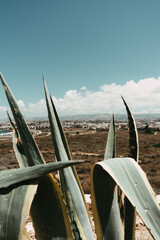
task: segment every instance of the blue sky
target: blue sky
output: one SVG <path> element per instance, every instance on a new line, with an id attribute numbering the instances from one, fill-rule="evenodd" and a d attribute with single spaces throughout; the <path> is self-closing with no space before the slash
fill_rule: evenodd
<path id="1" fill-rule="evenodd" d="M 121 0 L 83 0 L 79 1 L 73 0 L 34 0 L 16 0 L 12 1 L 6 0 L 0 0 L 0 6 L 1 10 L 0 19 L 0 71 L 8 83 L 25 115 L 32 116 L 38 113 L 33 111 L 39 109 L 38 115 L 46 114 L 44 108 L 44 94 L 42 80 L 42 74 L 44 75 L 49 89 L 61 114 L 70 114 L 113 111 L 121 112 L 123 108 L 120 97 L 121 93 L 123 93 L 134 112 L 160 112 L 160 108 L 155 102 L 151 104 L 152 98 L 160 102 L 160 96 L 158 90 L 160 83 L 160 17 L 159 13 L 160 5 L 160 0 L 143 0 L 139 1 Z M 2 87 L 0 89 L 0 117 L 4 114 L 4 110 L 7 105 Z M 148 98 L 148 104 L 145 103 Z"/>

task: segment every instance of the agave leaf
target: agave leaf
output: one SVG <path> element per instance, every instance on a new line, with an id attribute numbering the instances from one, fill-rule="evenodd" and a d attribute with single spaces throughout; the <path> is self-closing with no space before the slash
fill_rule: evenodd
<path id="1" fill-rule="evenodd" d="M 73 239 L 73 236 L 70 223 L 70 219 L 69 219 L 66 206 L 61 193 L 60 188 L 56 181 L 52 175 L 53 174 L 48 174 L 40 178 L 38 186 L 37 192 L 33 200 L 31 207 L 31 216 L 37 239 L 42 240 L 49 240 L 54 238 Z M 20 162 L 22 162 L 22 167 L 25 162 L 25 157 L 22 144 L 21 148 L 17 146 L 16 142 L 20 142 L 15 140 L 14 148 L 16 155 Z M 45 167 L 49 164 L 41 164 L 34 167 L 38 167 L 40 166 Z M 75 162 L 78 163 L 78 161 Z"/>
<path id="2" fill-rule="evenodd" d="M 54 162 L 46 164 L 41 164 L 24 168 L 12 169 L 1 171 L 0 172 L 0 188 L 5 188 L 17 183 L 24 182 L 28 180 L 39 178 L 39 177 L 49 173 L 55 171 L 62 169 L 66 167 L 72 166 L 72 165 L 84 162 L 85 161 L 77 160 L 76 161 L 64 162 Z"/>
<path id="3" fill-rule="evenodd" d="M 61 193 L 60 188 L 56 181 L 51 173 L 40 178 L 36 196 L 35 196 L 31 206 L 31 215 L 36 236 L 40 240 L 49 240 L 53 238 L 73 239 L 73 236 L 71 228 L 70 220 L 68 216 L 67 209 L 65 202 L 63 201 L 63 197 Z M 23 145 L 20 140 L 18 132 L 10 118 L 10 120 L 13 130 L 13 145 L 16 156 L 21 167 L 26 167 L 27 163 L 25 153 L 23 149 Z"/>
<path id="4" fill-rule="evenodd" d="M 104 159 L 114 158 L 115 156 L 115 126 L 114 119 L 114 115 L 112 116 L 112 120 L 111 122 L 109 131 L 108 136 L 106 149 L 104 157 Z"/>
<path id="5" fill-rule="evenodd" d="M 69 150 L 67 140 L 64 133 L 61 122 L 59 118 L 55 107 L 51 96 L 50 94 L 50 98 L 53 110 L 55 114 L 55 119 L 56 117 L 58 127 L 62 138 L 62 141 L 64 145 L 64 147 L 66 151 L 68 158 L 71 159 L 71 155 Z M 62 193 L 63 193 L 64 199 L 66 202 L 65 189 L 63 189 L 65 185 L 65 180 L 63 174 L 62 175 L 61 171 L 58 172 L 61 184 L 60 185 Z M 44 75 L 43 78 L 43 82 L 45 81 L 44 79 Z M 52 130 L 51 131 L 52 133 Z M 73 168 L 72 169 L 73 171 Z"/>
<path id="6" fill-rule="evenodd" d="M 88 214 L 84 200 L 80 189 L 74 174 L 72 168 L 68 168 L 68 171 L 62 170 L 61 173 L 63 176 L 63 180 L 60 184 L 66 184 L 63 187 L 64 192 L 67 203 L 69 208 L 69 212 L 72 226 L 75 238 L 93 239 L 94 238 Z M 51 130 L 54 147 L 57 161 L 70 162 L 61 135 L 61 131 L 59 128 L 51 100 L 45 81 L 44 80 L 44 85 L 47 105 L 48 111 L 48 115 L 49 117 Z"/>
<path id="7" fill-rule="evenodd" d="M 42 190 L 37 192 L 36 197 L 32 203 L 31 214 L 33 221 L 34 226 L 38 225 L 37 224 L 37 219 L 37 213 L 44 224 L 48 218 L 49 224 L 49 229 L 48 226 L 48 221 L 45 227 L 45 236 L 46 234 L 45 240 L 49 235 L 49 239 L 54 238 L 60 237 L 64 237 L 64 232 L 68 233 L 65 238 L 70 238 L 68 227 L 69 229 L 68 219 L 67 208 L 63 206 L 65 209 L 63 212 L 63 219 L 60 230 L 57 224 L 57 229 L 59 229 L 58 233 L 57 232 L 58 236 L 54 235 L 54 232 L 50 230 L 50 227 L 55 228 L 52 221 L 53 215 L 56 220 L 57 216 L 54 216 L 55 209 L 59 209 L 59 214 L 62 214 L 61 206 L 60 202 L 64 202 L 63 201 L 62 195 L 58 195 L 58 188 L 60 187 L 55 186 L 55 181 L 52 175 L 49 174 L 44 177 L 45 181 L 39 181 L 39 188 Z M 34 165 L 44 163 L 44 161 L 32 136 L 19 109 L 15 99 L 7 84 L 1 74 L 0 77 L 3 84 L 8 100 L 11 107 L 19 133 L 21 139 L 14 134 L 15 139 L 14 148 L 19 162 L 27 161 L 27 166 Z M 35 228 L 36 232 L 39 236 L 43 235 L 44 228 L 42 223 L 39 229 Z M 50 200 L 49 202 L 47 198 L 51 196 L 56 199 L 56 203 L 55 207 Z M 48 192 L 46 195 L 42 194 L 37 194 L 44 192 L 45 194 L 47 187 L 51 190 L 56 189 L 56 191 Z M 41 209 L 38 208 L 38 214 L 35 210 L 39 204 L 40 200 L 41 202 Z M 26 162 L 21 164 L 22 167 L 26 166 Z M 17 143 L 21 141 L 20 148 Z M 47 184 L 46 186 L 42 183 L 44 182 Z M 43 201 L 41 201 L 43 195 Z M 50 184 L 52 186 L 50 189 Z M 46 206 L 48 206 L 47 208 L 46 210 Z"/>
<path id="8" fill-rule="evenodd" d="M 138 163 L 139 155 L 139 149 L 138 136 L 137 129 L 136 125 L 135 120 L 126 102 L 122 96 L 122 99 L 126 108 L 127 113 L 128 117 L 129 125 L 129 136 L 130 136 L 129 140 L 130 156 L 128 157 L 134 158 Z"/>
<path id="9" fill-rule="evenodd" d="M 18 105 L 13 94 L 9 88 L 7 84 L 2 75 L 3 74 L 0 74 L 0 78 L 2 82 L 6 95 L 16 123 L 23 145 L 23 146 L 28 163 L 27 165 L 31 166 L 34 165 L 44 163 L 43 157 L 42 156 L 33 138 L 32 134 L 31 134 L 27 125 L 22 114 L 19 109 Z"/>
<path id="10" fill-rule="evenodd" d="M 22 239 L 24 228 L 30 208 L 32 203 L 33 221 L 38 239 L 50 239 L 60 237 L 68 238 L 72 239 L 73 238 L 69 220 L 66 207 L 62 197 L 60 194 L 59 186 L 55 182 L 53 183 L 54 179 L 52 175 L 48 175 L 40 178 L 40 183 L 37 192 L 36 196 L 33 201 L 34 196 L 38 185 L 28 186 L 25 184 L 34 184 L 31 180 L 39 177 L 45 174 L 54 170 L 58 167 L 58 170 L 63 164 L 63 167 L 72 164 L 79 161 L 72 162 L 60 163 L 55 163 L 43 164 L 24 168 L 1 171 L 0 174 L 0 213 L 1 211 L 0 218 L 1 229 L 0 232 L 0 239 Z M 47 196 L 48 205 L 43 205 L 43 201 L 46 201 Z M 48 215 L 48 210 L 55 213 L 52 215 Z M 39 206 L 45 207 L 40 212 Z M 49 178 L 52 178 L 52 181 L 49 181 Z M 38 199 L 39 204 L 36 203 Z M 52 206 L 49 209 L 48 206 Z M 37 182 L 34 181 L 35 185 Z M 55 186 L 57 187 L 55 190 Z M 12 231 L 14 228 L 14 232 Z"/>
<path id="11" fill-rule="evenodd" d="M 9 114 L 7 111 L 8 118 L 13 131 L 12 140 L 13 138 L 13 147 L 15 154 L 16 157 L 19 165 L 21 167 L 27 167 L 28 165 L 28 161 L 26 157 L 22 142 L 21 141 L 19 133 L 11 119 Z"/>
<path id="12" fill-rule="evenodd" d="M 69 160 L 70 159 L 71 159 L 70 149 L 69 151 L 69 149 L 67 140 L 63 130 L 63 128 L 60 120 L 56 109 L 53 102 L 51 95 L 50 94 L 50 98 L 52 106 L 55 116 L 59 130 L 62 140 L 63 144 L 67 154 Z M 43 79 L 45 85 L 45 81 L 43 77 Z"/>
<path id="13" fill-rule="evenodd" d="M 127 113 L 128 117 L 129 127 L 129 144 L 130 154 L 129 156 L 134 159 L 138 162 L 139 156 L 139 149 L 138 136 L 136 124 L 135 120 L 126 102 L 122 96 L 122 99 L 126 108 Z M 125 200 L 125 204 L 124 202 L 125 208 L 125 239 L 135 239 L 136 220 L 136 211 L 126 197 Z"/>
<path id="14" fill-rule="evenodd" d="M 2 224 L 5 234 L 7 234 L 11 237 L 6 239 L 20 239 L 22 238 L 14 237 L 20 226 L 20 231 L 19 235 L 21 235 L 24 227 L 24 223 L 26 222 L 30 207 L 31 205 L 31 212 L 33 223 L 35 230 L 37 238 L 41 240 L 49 240 L 55 238 L 73 239 L 73 235 L 71 230 L 70 219 L 68 218 L 67 209 L 60 190 L 59 186 L 51 174 L 46 175 L 40 178 L 38 187 L 37 192 L 33 200 L 32 194 L 26 195 L 24 199 L 22 193 L 25 194 L 26 190 L 31 188 L 31 186 L 19 186 L 22 184 L 33 183 L 31 180 L 36 178 L 53 170 L 52 167 L 53 167 L 55 171 L 59 164 L 61 164 L 64 166 L 80 162 L 81 161 L 69 161 L 71 162 L 59 163 L 55 163 L 43 164 L 24 168 L 8 170 L 0 172 L 0 179 L 1 177 L 0 185 L 1 189 L 0 192 L 5 195 L 0 196 L 0 203 L 2 203 L 0 206 L 5 207 L 4 213 L 1 220 Z M 10 233 L 6 232 L 4 221 L 5 218 L 9 219 L 7 227 L 10 231 Z M 12 228 L 13 217 L 16 219 L 16 226 Z M 12 200 L 13 204 L 6 202 L 6 197 Z M 16 229 L 13 236 L 11 229 Z M 15 209 L 22 214 L 17 215 Z M 8 215 L 7 209 L 11 209 Z M 0 236 L 7 236 L 2 233 Z M 13 184 L 8 188 L 6 187 L 11 184 Z M 30 201 L 28 206 L 28 197 Z M 22 215 L 22 218 L 18 217 Z M 5 239 L 7 238 L 0 238 L 1 239 Z M 25 210 L 24 212 L 23 207 Z M 23 237 L 24 240 L 24 234 Z"/>
<path id="15" fill-rule="evenodd" d="M 57 112 L 55 107 L 51 96 L 50 97 L 52 106 L 55 116 L 58 126 L 62 141 L 67 154 L 69 160 L 71 160 L 71 156 L 66 137 L 64 133 L 62 125 Z M 85 203 L 88 215 L 89 215 L 88 208 L 87 210 L 87 205 L 85 197 L 80 181 L 76 170 L 74 166 L 71 166 L 73 172 L 78 184 L 81 191 L 81 192 L 84 202 Z M 61 185 L 62 192 L 64 192 L 63 190 L 63 186 L 65 186 L 65 181 L 62 174 L 61 175 L 61 171 L 60 173 L 61 183 L 63 180 L 63 183 Z M 53 132 L 52 135 L 54 134 Z"/>
<path id="16" fill-rule="evenodd" d="M 147 179 L 145 174 L 138 164 L 133 159 L 129 158 L 113 158 L 115 159 L 110 159 L 99 162 L 95 164 L 92 170 L 91 180 L 93 185 L 97 186 L 105 185 L 106 189 L 112 185 L 114 186 L 115 184 L 119 185 L 122 190 L 132 204 L 136 209 L 142 219 L 146 225 L 153 237 L 158 240 L 160 235 L 160 230 L 159 226 L 160 218 L 160 209 L 158 204 L 156 201 L 155 195 Z M 114 187 L 110 188 L 113 192 Z"/>
<path id="17" fill-rule="evenodd" d="M 70 220 L 67 213 L 67 208 L 64 201 L 63 202 L 63 197 L 60 191 L 60 187 L 59 187 L 51 173 L 40 178 L 36 196 L 35 196 L 31 206 L 31 215 L 36 236 L 39 240 L 50 239 L 59 237 L 60 238 L 69 239 L 73 239 L 73 236 L 70 223 Z M 12 121 L 8 113 L 9 120 L 13 130 L 13 146 L 18 162 L 21 167 L 27 167 L 28 163 L 23 147 L 18 131 Z M 24 231 L 23 239 L 30 239 Z"/>
<path id="18" fill-rule="evenodd" d="M 12 188 L 5 189 L 0 189 L 0 227 L 1 225 L 0 234 L 0 239 L 3 240 L 10 240 L 17 239 L 21 240 L 24 239 L 24 231 L 31 204 L 37 188 L 37 185 L 32 185 L 28 186 L 27 185 L 23 186 L 19 186 L 16 188 L 12 189 Z M 26 234 L 26 237 L 30 238 Z"/>
<path id="19" fill-rule="evenodd" d="M 69 219 L 66 206 L 60 191 L 60 188 L 51 174 L 49 174 L 40 178 L 38 187 L 36 195 L 32 203 L 28 206 L 24 198 L 24 205 L 26 210 L 28 208 L 26 215 L 22 214 L 23 218 L 21 221 L 26 222 L 27 217 L 29 213 L 30 206 L 31 204 L 31 214 L 37 238 L 41 240 L 48 240 L 59 237 L 66 239 L 73 239 L 73 235 L 71 230 L 70 219 Z M 45 173 L 51 172 L 52 164 L 55 171 L 59 164 L 68 165 L 80 162 L 81 161 L 69 161 L 71 162 L 59 163 L 55 163 L 43 164 L 21 169 L 9 170 L 0 173 L 0 178 L 4 180 L 0 182 L 3 192 L 5 187 L 6 187 L 10 184 L 15 184 L 22 180 L 23 181 L 21 184 L 27 183 L 26 180 L 30 180 Z M 23 145 L 18 149 L 15 140 L 14 148 L 18 159 L 21 161 L 23 167 L 23 161 L 26 157 L 23 151 Z M 12 199 L 15 201 L 17 199 L 20 201 L 16 202 L 18 205 L 17 209 L 22 210 L 19 208 L 20 202 L 22 205 L 23 199 L 20 200 L 21 192 L 18 187 Z M 31 186 L 21 186 L 23 193 Z M 11 206 L 11 211 L 14 213 L 11 215 L 16 215 L 15 208 Z M 16 224 L 17 228 L 20 224 L 18 226 L 18 221 L 17 219 Z M 2 206 L 4 206 L 3 202 L 4 197 L 3 196 Z M 50 167 L 47 171 L 46 167 Z M 15 185 L 14 186 L 8 189 L 12 189 Z M 29 236 L 24 236 L 27 237 L 29 240 Z M 9 191 L 6 188 L 5 191 Z M 3 218 L 1 219 L 5 219 L 3 214 Z M 14 138 L 15 133 L 12 137 Z M 22 150 L 19 152 L 20 148 Z M 23 239 L 25 239 L 23 234 Z M 11 221 L 10 220 L 9 225 Z M 13 235 L 10 236 L 13 237 Z"/>
<path id="20" fill-rule="evenodd" d="M 29 214 L 30 207 L 35 193 L 37 188 L 37 185 L 33 184 L 35 185 L 27 186 L 20 186 L 9 188 L 4 191 L 4 188 L 0 193 L 0 223 L 1 227 L 0 232 L 0 239 L 21 239 L 30 239 L 26 232 L 25 234 L 24 228 L 27 218 Z M 4 80 L 2 75 L 0 72 L 0 77 L 2 81 Z"/>
<path id="21" fill-rule="evenodd" d="M 72 231 L 69 217 L 67 209 L 67 207 L 64 200 L 59 186 L 56 182 L 54 178 L 51 174 L 47 174 L 49 175 L 40 178 L 38 189 L 37 188 L 37 193 L 32 203 L 31 210 L 31 216 L 33 221 L 33 225 L 35 230 L 37 239 L 39 240 L 64 239 L 74 239 L 74 237 Z"/>
<path id="22" fill-rule="evenodd" d="M 99 181 L 95 181 L 95 183 L 93 186 L 93 181 L 91 181 L 91 190 L 92 208 L 94 217 L 95 227 L 96 232 L 98 239 L 108 239 L 112 240 L 117 239 L 121 240 L 122 238 L 122 224 L 120 216 L 120 212 L 119 208 L 118 199 L 117 184 L 116 186 L 115 182 L 110 179 L 106 179 L 106 175 L 100 174 L 102 175 L 97 177 L 101 179 L 100 183 Z M 115 156 L 115 132 L 114 115 L 112 118 L 108 135 L 107 144 L 105 154 L 105 159 L 114 158 Z M 108 187 L 106 190 L 106 184 L 101 184 L 101 180 L 102 182 L 107 181 Z M 92 172 L 91 175 L 93 174 Z"/>

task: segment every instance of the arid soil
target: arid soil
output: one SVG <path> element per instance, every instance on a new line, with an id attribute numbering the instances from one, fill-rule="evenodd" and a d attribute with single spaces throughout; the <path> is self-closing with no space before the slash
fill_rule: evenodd
<path id="1" fill-rule="evenodd" d="M 101 132 L 85 131 L 85 132 L 80 129 L 70 130 L 72 131 L 67 130 L 66 134 L 72 158 L 76 160 L 80 159 L 89 160 L 84 164 L 76 166 L 85 193 L 90 193 L 90 171 L 92 167 L 95 162 L 103 160 L 107 138 L 108 133 L 105 131 Z M 140 165 L 147 175 L 148 179 L 156 193 L 160 195 L 160 133 L 156 134 L 151 134 L 143 133 L 139 132 L 139 163 Z M 12 137 L 0 137 L 0 170 L 14 168 L 18 167 L 14 153 L 12 145 Z M 50 133 L 43 133 L 39 135 L 34 137 L 40 150 L 41 151 L 46 162 L 54 161 L 54 150 Z M 129 135 L 127 130 L 116 130 L 116 157 L 128 157 L 129 153 L 128 143 Z"/>
<path id="2" fill-rule="evenodd" d="M 81 183 L 85 193 L 90 193 L 90 172 L 92 167 L 95 162 L 103 160 L 107 138 L 108 133 L 106 131 L 100 132 L 95 132 L 88 130 L 84 132 L 80 129 L 72 129 L 66 131 L 66 134 L 72 158 L 73 159 L 77 160 L 81 159 L 88 160 L 87 162 L 81 165 L 76 166 Z M 160 133 L 154 134 L 149 133 L 139 132 L 139 163 L 140 165 L 147 175 L 148 179 L 156 194 L 160 194 Z M 18 167 L 14 153 L 12 145 L 12 137 L 0 137 L 0 170 L 14 168 Z M 48 132 L 43 133 L 39 135 L 34 137 L 44 158 L 46 162 L 54 161 L 54 150 L 50 133 Z M 128 143 L 129 139 L 129 134 L 127 130 L 116 130 L 116 157 L 128 157 L 129 153 Z M 141 237 L 137 239 L 153 239 L 151 238 L 141 238 Z M 139 223 L 139 227 L 143 224 Z"/>

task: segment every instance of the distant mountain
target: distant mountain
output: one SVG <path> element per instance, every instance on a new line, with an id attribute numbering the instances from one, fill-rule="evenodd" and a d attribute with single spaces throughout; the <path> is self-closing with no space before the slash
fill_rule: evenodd
<path id="1" fill-rule="evenodd" d="M 64 121 L 66 120 L 71 121 L 77 121 L 75 120 L 84 121 L 82 120 L 87 121 L 92 120 L 90 121 L 101 120 L 110 120 L 112 116 L 112 114 L 110 113 L 102 113 L 98 114 L 99 113 L 95 114 L 86 114 L 72 115 L 60 116 L 60 119 Z M 151 113 L 148 113 L 144 114 L 133 114 L 134 118 L 137 120 L 150 120 L 150 121 L 155 119 L 160 121 L 160 113 L 155 113 L 149 114 Z M 31 120 L 35 121 L 37 120 L 44 121 L 48 120 L 48 117 L 46 116 L 44 117 L 26 117 L 25 116 L 26 120 Z M 117 114 L 119 113 L 115 114 L 115 120 L 126 120 L 127 118 L 127 114 Z M 7 118 L 0 118 L 0 122 L 8 122 Z"/>
<path id="2" fill-rule="evenodd" d="M 160 113 L 146 113 L 142 114 L 133 114 L 134 118 L 137 119 L 142 119 L 151 120 L 155 120 L 153 119 L 158 120 L 159 119 L 160 121 Z"/>
<path id="3" fill-rule="evenodd" d="M 37 120 L 41 121 L 45 121 L 48 120 L 48 117 L 46 116 L 42 117 L 25 117 L 25 119 L 30 120 L 37 121 Z"/>
<path id="4" fill-rule="evenodd" d="M 84 114 L 68 116 L 61 116 L 60 118 L 63 120 L 81 120 L 79 121 L 86 120 L 106 120 L 111 119 L 112 115 L 113 114 L 107 113 L 103 113 L 99 114 Z M 136 120 L 141 119 L 152 120 L 157 119 L 155 120 L 159 119 L 160 121 L 160 113 L 155 113 L 149 114 L 151 113 L 148 113 L 144 114 L 133 114 L 133 115 Z M 118 120 L 126 120 L 127 118 L 127 114 L 115 114 L 115 119 Z"/>
<path id="5" fill-rule="evenodd" d="M 111 118 L 112 114 L 106 113 L 105 114 L 103 113 L 101 114 L 82 114 L 76 115 L 64 116 L 60 116 L 61 120 L 80 120 L 78 121 L 85 120 L 94 120 L 92 121 L 97 120 L 101 120 Z"/>

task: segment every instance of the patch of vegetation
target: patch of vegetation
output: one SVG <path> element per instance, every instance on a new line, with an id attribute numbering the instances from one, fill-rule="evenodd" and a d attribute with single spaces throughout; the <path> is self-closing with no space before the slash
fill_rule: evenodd
<path id="1" fill-rule="evenodd" d="M 160 143 L 158 143 L 151 146 L 159 148 L 160 147 Z"/>

